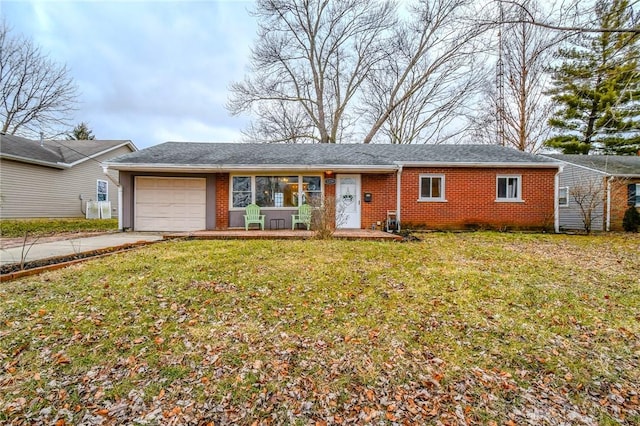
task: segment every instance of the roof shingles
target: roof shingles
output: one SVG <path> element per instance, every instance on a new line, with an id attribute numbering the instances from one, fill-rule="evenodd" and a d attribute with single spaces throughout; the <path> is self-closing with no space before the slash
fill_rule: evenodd
<path id="1" fill-rule="evenodd" d="M 49 140 L 37 141 L 28 139 L 13 135 L 0 134 L 0 156 L 20 161 L 32 161 L 40 163 L 48 164 L 52 166 L 69 166 L 77 162 L 88 158 L 131 142 L 123 140 L 65 140 L 61 141 Z"/>
<path id="2" fill-rule="evenodd" d="M 640 156 L 585 155 L 568 155 L 554 154 L 547 156 L 552 158 L 596 170 L 610 175 L 619 176 L 640 176 Z"/>
<path id="3" fill-rule="evenodd" d="M 549 164 L 552 168 L 557 161 L 546 158 L 495 145 L 426 145 L 356 144 L 265 144 L 167 142 L 115 158 L 108 162 L 109 166 L 117 168 L 127 165 L 159 165 L 181 167 L 195 166 L 199 167 L 214 166 L 240 167 L 247 166 L 370 166 L 392 167 L 400 163 L 451 164 L 503 164 L 542 165 Z"/>

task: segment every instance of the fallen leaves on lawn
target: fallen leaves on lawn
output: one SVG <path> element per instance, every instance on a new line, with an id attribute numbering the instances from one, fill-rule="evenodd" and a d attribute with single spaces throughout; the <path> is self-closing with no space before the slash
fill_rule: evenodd
<path id="1" fill-rule="evenodd" d="M 124 297 L 115 280 L 107 286 L 97 278 L 91 296 L 78 296 L 91 279 L 68 283 L 59 292 L 64 303 L 13 308 L 10 314 L 0 312 L 0 338 L 11 342 L 0 356 L 0 423 L 15 425 L 114 425 L 118 424 L 163 425 L 274 425 L 287 424 L 322 425 L 381 424 L 416 425 L 598 425 L 606 420 L 628 425 L 640 419 L 640 385 L 637 380 L 639 339 L 633 316 L 627 323 L 610 326 L 605 320 L 581 316 L 556 309 L 555 300 L 531 307 L 525 298 L 497 306 L 480 306 L 478 321 L 465 316 L 449 293 L 470 291 L 463 283 L 449 279 L 435 292 L 423 291 L 403 276 L 391 277 L 390 266 L 379 274 L 383 282 L 374 284 L 376 296 L 364 296 L 364 282 L 376 279 L 363 268 L 356 268 L 354 282 L 337 285 L 334 294 L 315 293 L 308 282 L 278 290 L 274 282 L 284 271 L 259 284 L 240 282 L 254 279 L 252 265 L 242 265 L 243 270 L 225 274 L 206 273 L 180 282 L 164 275 L 150 278 L 147 264 L 129 275 L 131 293 Z M 499 323 L 505 311 L 522 316 L 521 323 L 534 329 L 557 328 L 539 340 L 540 345 L 503 345 L 501 339 L 534 340 Z M 603 315 L 615 304 L 619 294 L 599 298 L 576 291 L 576 298 Z M 586 369 L 569 366 L 572 357 L 611 367 L 607 374 L 583 378 Z M 466 351 L 468 363 L 452 364 L 448 351 Z M 477 342 L 502 348 L 518 347 L 517 355 L 510 357 Z M 608 351 L 607 344 L 621 342 L 631 354 Z M 16 290 L 36 294 L 41 288 L 31 282 Z M 295 291 L 308 296 L 296 305 L 289 299 Z M 512 273 L 508 270 L 481 283 L 487 285 Z M 369 297 L 373 302 L 358 311 L 353 306 Z M 515 245 L 542 255 L 544 251 L 523 243 Z M 469 343 L 475 335 L 490 336 Z M 398 305 L 385 305 L 396 298 L 400 298 Z M 393 318 L 393 308 L 402 312 Z"/>

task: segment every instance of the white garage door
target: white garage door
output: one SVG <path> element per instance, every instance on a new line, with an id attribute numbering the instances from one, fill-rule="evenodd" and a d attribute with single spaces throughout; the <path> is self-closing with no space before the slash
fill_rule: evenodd
<path id="1" fill-rule="evenodd" d="M 140 231 L 187 231 L 204 230 L 206 226 L 206 180 L 202 178 L 175 178 L 153 177 L 136 177 L 135 186 L 135 218 L 134 229 Z"/>

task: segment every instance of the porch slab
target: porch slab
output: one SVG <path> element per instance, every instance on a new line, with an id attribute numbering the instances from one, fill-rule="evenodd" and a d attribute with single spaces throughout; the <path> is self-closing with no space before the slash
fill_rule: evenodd
<path id="1" fill-rule="evenodd" d="M 234 239 L 290 239 L 294 240 L 313 239 L 315 234 L 314 231 L 300 230 L 257 230 L 232 229 L 228 230 L 220 230 L 168 233 L 163 235 L 164 239 L 169 239 L 180 238 L 221 240 Z M 401 235 L 375 230 L 353 229 L 343 229 L 334 231 L 333 237 L 337 239 L 354 240 L 400 241 L 404 239 Z"/>

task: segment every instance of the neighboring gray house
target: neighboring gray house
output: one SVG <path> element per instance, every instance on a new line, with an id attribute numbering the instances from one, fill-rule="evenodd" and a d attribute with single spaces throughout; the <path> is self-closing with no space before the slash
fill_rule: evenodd
<path id="1" fill-rule="evenodd" d="M 103 161 L 138 150 L 130 140 L 88 140 L 36 141 L 12 135 L 0 134 L 0 218 L 27 218 L 44 217 L 48 218 L 81 217 L 85 215 L 86 203 L 90 201 L 110 201 L 112 215 L 118 215 L 118 175 L 116 171 L 110 171 L 106 175 L 102 165 Z"/>
<path id="2" fill-rule="evenodd" d="M 640 207 L 640 156 L 575 155 L 550 154 L 545 156 L 564 162 L 564 167 L 559 176 L 558 200 L 559 210 L 559 222 L 561 230 L 585 230 L 587 226 L 594 231 L 621 230 L 624 212 L 630 206 Z"/>

